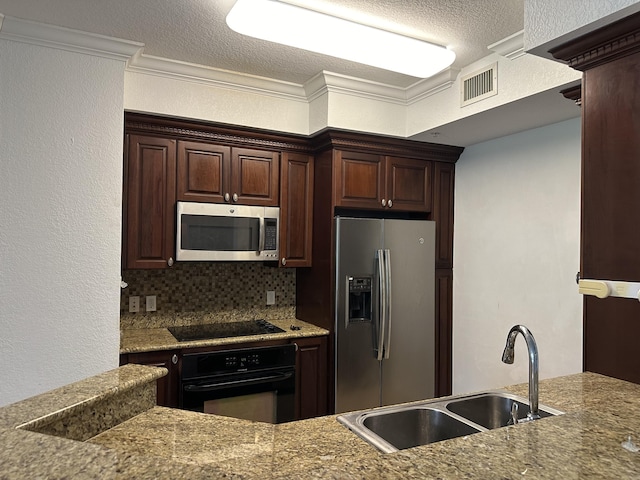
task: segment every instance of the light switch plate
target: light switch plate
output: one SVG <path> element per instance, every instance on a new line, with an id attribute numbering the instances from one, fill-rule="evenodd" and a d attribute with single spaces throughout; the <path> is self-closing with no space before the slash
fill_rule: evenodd
<path id="1" fill-rule="evenodd" d="M 269 305 L 275 305 L 275 291 L 267 291 L 266 294 L 266 304 Z"/>
<path id="2" fill-rule="evenodd" d="M 146 296 L 146 310 L 147 312 L 151 312 L 156 311 L 156 297 L 157 296 L 154 295 L 150 296 Z"/>

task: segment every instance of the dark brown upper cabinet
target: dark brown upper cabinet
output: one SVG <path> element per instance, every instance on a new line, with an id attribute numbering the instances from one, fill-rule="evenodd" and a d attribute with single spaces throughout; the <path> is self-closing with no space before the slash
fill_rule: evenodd
<path id="1" fill-rule="evenodd" d="M 313 210 L 314 166 L 314 158 L 310 155 L 284 152 L 282 156 L 280 187 L 280 265 L 284 267 L 307 267 L 311 265 L 312 245 Z"/>
<path id="2" fill-rule="evenodd" d="M 279 153 L 261 150 L 214 145 L 202 142 L 178 141 L 178 200 L 185 201 L 276 206 L 279 201 Z"/>
<path id="3" fill-rule="evenodd" d="M 123 203 L 124 207 L 123 222 L 123 266 L 130 269 L 149 268 L 164 268 L 173 264 L 175 248 L 176 159 L 176 141 L 172 139 L 138 135 L 128 135 L 124 168 Z"/>
<path id="4" fill-rule="evenodd" d="M 231 155 L 231 148 L 227 146 L 216 145 L 200 142 L 178 141 L 177 198 L 181 201 L 223 203 L 225 194 L 229 189 L 224 180 L 224 173 L 230 171 L 231 165 L 230 159 Z"/>
<path id="5" fill-rule="evenodd" d="M 334 150 L 334 161 L 335 195 L 334 202 L 336 206 L 363 209 L 391 209 L 399 211 L 410 211 L 427 212 L 431 211 L 432 196 L 430 188 L 432 163 L 428 161 L 358 152 Z"/>
<path id="6" fill-rule="evenodd" d="M 398 210 L 409 211 L 430 212 L 432 208 L 432 194 L 431 189 L 432 163 L 428 161 L 407 158 L 393 157 L 385 157 L 386 165 L 386 191 L 387 207 Z"/>

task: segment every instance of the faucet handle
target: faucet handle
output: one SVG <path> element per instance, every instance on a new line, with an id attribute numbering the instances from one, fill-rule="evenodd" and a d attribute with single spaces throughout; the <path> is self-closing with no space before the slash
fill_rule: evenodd
<path id="1" fill-rule="evenodd" d="M 518 409 L 519 411 L 518 402 L 514 401 L 511 406 L 511 413 L 510 411 L 511 417 L 511 421 L 513 425 L 519 424 L 518 423 Z"/>

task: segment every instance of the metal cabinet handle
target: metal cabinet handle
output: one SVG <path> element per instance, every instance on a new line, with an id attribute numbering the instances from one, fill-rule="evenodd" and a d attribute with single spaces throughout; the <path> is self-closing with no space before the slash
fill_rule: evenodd
<path id="1" fill-rule="evenodd" d="M 171 257 L 170 257 L 167 262 L 167 263 L 169 267 L 173 266 L 174 262 L 173 258 Z"/>
<path id="2" fill-rule="evenodd" d="M 393 204 L 392 200 L 390 199 L 388 202 L 388 207 L 391 208 Z"/>
<path id="3" fill-rule="evenodd" d="M 238 201 L 238 197 L 237 193 L 234 193 L 232 199 L 233 197 L 233 201 L 236 202 Z"/>
<path id="4" fill-rule="evenodd" d="M 224 199 L 227 203 L 228 202 L 230 201 L 230 197 L 229 193 L 225 193 L 224 195 Z"/>
<path id="5" fill-rule="evenodd" d="M 174 365 L 178 363 L 178 359 L 177 354 L 174 354 L 171 359 L 171 361 Z"/>
<path id="6" fill-rule="evenodd" d="M 284 256 L 281 260 L 281 264 L 285 267 L 287 262 L 285 257 Z"/>
<path id="7" fill-rule="evenodd" d="M 386 205 L 386 200 L 384 199 L 382 199 L 381 203 L 384 208 Z"/>

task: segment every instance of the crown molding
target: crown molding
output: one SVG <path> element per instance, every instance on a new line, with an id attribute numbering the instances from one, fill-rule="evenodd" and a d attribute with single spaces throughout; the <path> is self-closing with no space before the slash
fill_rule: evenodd
<path id="1" fill-rule="evenodd" d="M 511 60 L 513 60 L 525 54 L 524 45 L 524 29 L 492 44 L 487 47 L 490 50 L 498 54 Z"/>
<path id="2" fill-rule="evenodd" d="M 0 20 L 0 39 L 35 45 L 121 61 L 126 62 L 142 48 L 145 44 L 66 28 L 7 16 L 3 16 Z"/>
<path id="3" fill-rule="evenodd" d="M 308 100 L 311 101 L 327 93 L 340 93 L 355 97 L 367 98 L 368 99 L 402 105 L 406 104 L 406 89 L 389 85 L 327 71 L 322 71 L 303 84 Z"/>
<path id="4" fill-rule="evenodd" d="M 407 88 L 406 94 L 408 105 L 416 103 L 426 98 L 441 92 L 453 86 L 461 70 L 449 68 L 431 77 L 420 81 Z"/>
<path id="5" fill-rule="evenodd" d="M 135 73 L 140 73 L 223 88 L 299 101 L 307 101 L 304 89 L 301 85 L 293 83 L 280 81 L 211 67 L 147 55 L 140 52 L 129 60 L 126 70 Z"/>
<path id="6" fill-rule="evenodd" d="M 567 62 L 570 67 L 580 71 L 585 71 L 625 56 L 640 52 L 640 12 L 631 15 L 553 48 L 548 52 L 555 58 Z"/>

